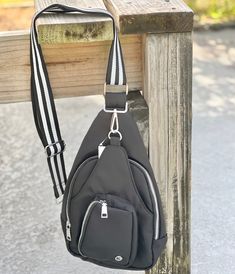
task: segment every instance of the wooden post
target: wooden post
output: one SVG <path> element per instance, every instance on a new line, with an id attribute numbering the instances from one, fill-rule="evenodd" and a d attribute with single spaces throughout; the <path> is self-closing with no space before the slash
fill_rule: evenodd
<path id="1" fill-rule="evenodd" d="M 163 204 L 166 221 L 168 237 L 167 247 L 157 264 L 149 273 L 186 274 L 190 273 L 190 237 L 191 209 L 191 122 L 192 80 L 192 42 L 190 33 L 171 33 L 167 34 L 147 34 L 144 40 L 143 46 L 144 54 L 144 89 L 149 108 L 149 148 L 150 158 L 159 186 Z"/>

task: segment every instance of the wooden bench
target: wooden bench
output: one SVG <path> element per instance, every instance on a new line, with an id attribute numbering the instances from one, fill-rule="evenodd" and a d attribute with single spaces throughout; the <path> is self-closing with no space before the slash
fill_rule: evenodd
<path id="1" fill-rule="evenodd" d="M 155 267 L 148 273 L 186 274 L 190 272 L 190 222 L 191 162 L 191 126 L 192 78 L 192 42 L 193 12 L 180 0 L 103 0 L 42 0 L 35 0 L 36 10 L 56 2 L 83 7 L 99 7 L 108 9 L 114 16 L 120 31 L 127 72 L 127 77 L 130 90 L 142 90 L 148 105 L 149 113 L 149 132 L 148 143 L 150 159 L 159 184 L 166 220 L 168 237 L 167 248 Z M 56 98 L 97 94 L 102 94 L 109 47 L 112 34 L 111 21 L 102 17 L 76 16 L 62 16 L 48 15 L 38 21 L 39 38 L 42 45 L 50 76 L 52 87 Z M 0 33 L 0 102 L 13 102 L 30 100 L 29 81 L 30 77 L 29 56 L 29 32 L 24 32 Z M 146 125 L 143 131 L 147 132 Z"/>

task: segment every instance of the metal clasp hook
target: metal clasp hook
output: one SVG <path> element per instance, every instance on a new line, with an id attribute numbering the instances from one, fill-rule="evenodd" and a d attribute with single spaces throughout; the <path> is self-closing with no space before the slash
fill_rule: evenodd
<path id="1" fill-rule="evenodd" d="M 117 109 L 114 109 L 111 120 L 110 129 L 110 131 L 108 135 L 109 140 L 111 138 L 111 134 L 118 134 L 121 141 L 122 139 L 122 135 L 119 130 L 118 112 Z"/>
<path id="2" fill-rule="evenodd" d="M 114 109 L 114 111 L 112 115 L 110 129 L 111 132 L 119 131 L 119 123 L 118 118 L 117 109 Z"/>

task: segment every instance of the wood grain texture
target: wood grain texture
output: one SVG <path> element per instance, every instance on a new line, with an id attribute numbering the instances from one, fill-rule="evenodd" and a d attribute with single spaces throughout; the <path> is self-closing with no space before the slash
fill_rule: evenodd
<path id="1" fill-rule="evenodd" d="M 191 115 L 192 89 L 192 41 L 190 33 L 181 33 L 175 34 L 147 34 L 144 39 L 143 47 L 144 63 L 144 93 L 149 105 L 149 119 L 150 135 L 149 140 L 150 154 L 150 158 L 157 180 L 162 199 L 166 221 L 168 237 L 167 247 L 165 251 L 154 268 L 147 273 L 153 274 L 162 273 L 173 274 L 186 274 L 190 273 L 190 244 L 191 196 L 191 123 L 192 119 Z"/>
<path id="2" fill-rule="evenodd" d="M 108 10 L 114 15 L 117 24 L 122 34 L 145 33 L 149 33 L 184 32 L 191 31 L 193 26 L 193 13 L 191 9 L 181 0 L 171 0 L 169 1 L 163 0 L 109 0 L 103 0 Z"/>
<path id="3" fill-rule="evenodd" d="M 47 44 L 43 45 L 43 51 L 47 65 L 50 80 L 55 98 L 92 95 L 103 93 L 103 85 L 105 77 L 110 41 L 101 41 L 103 42 L 81 43 L 76 43 L 51 45 Z M 29 34 L 26 32 L 16 32 L 13 36 L 10 31 L 9 33 L 0 34 L 0 102 L 13 102 L 30 100 L 30 72 L 29 49 Z M 123 51 L 125 58 L 126 69 L 130 90 L 140 90 L 142 87 L 142 61 L 141 56 L 142 40 L 140 36 L 122 36 L 121 40 L 123 47 Z"/>
<path id="4" fill-rule="evenodd" d="M 138 0 L 65 0 L 35 0 L 36 8 L 38 10 L 44 8 L 48 5 L 54 3 L 63 3 L 71 6 L 84 7 L 92 7 L 107 8 L 113 15 L 120 30 L 120 34 L 154 33 L 179 32 L 184 32 L 191 31 L 193 26 L 193 11 L 181 0 L 173 0 L 169 1 L 165 0 Z M 38 20 L 38 25 L 39 39 L 40 43 L 67 43 L 89 41 L 99 41 L 112 39 L 112 25 L 111 20 L 103 17 L 96 17 L 84 15 L 52 15 L 46 15 L 42 18 Z"/>
<path id="5" fill-rule="evenodd" d="M 29 99 L 30 74 L 29 59 L 29 32 L 22 31 L 18 31 L 13 33 L 11 32 L 0 33 L 0 101 L 1 103 L 13 101 L 13 102 L 20 101 L 24 101 L 25 99 Z"/>
<path id="6" fill-rule="evenodd" d="M 85 15 L 82 14 L 80 15 L 71 14 L 69 15 L 48 14 L 38 19 L 38 25 L 39 41 L 44 44 L 63 43 L 81 42 L 96 41 L 111 40 L 113 36 L 112 25 L 111 19 L 100 16 L 91 15 L 93 16 Z M 57 3 L 83 8 L 101 8 L 105 9 L 105 7 L 102 0 L 39 0 L 35 0 L 36 10 L 40 10 L 51 4 Z"/>

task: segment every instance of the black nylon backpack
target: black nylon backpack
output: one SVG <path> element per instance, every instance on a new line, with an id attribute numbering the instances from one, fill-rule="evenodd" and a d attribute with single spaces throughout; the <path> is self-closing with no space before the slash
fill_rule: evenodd
<path id="1" fill-rule="evenodd" d="M 31 35 L 31 92 L 34 118 L 37 130 L 46 152 L 49 168 L 53 182 L 55 196 L 57 200 L 63 199 L 61 218 L 61 222 L 67 248 L 72 255 L 99 265 L 114 268 L 140 270 L 149 269 L 155 264 L 166 243 L 166 235 L 160 198 L 156 183 L 143 142 L 135 122 L 128 111 L 127 98 L 128 91 L 121 47 L 112 15 L 104 9 L 80 9 L 58 4 L 54 4 L 35 14 L 32 22 Z M 65 144 L 61 137 L 53 96 L 42 52 L 37 38 L 36 19 L 43 13 L 88 13 L 110 17 L 113 21 L 114 38 L 110 50 L 105 87 L 105 105 L 93 122 L 85 137 L 79 150 L 68 178 L 66 176 L 63 154 Z M 116 87 L 125 88 L 125 92 L 116 92 Z"/>

